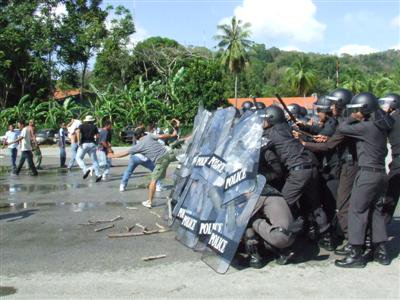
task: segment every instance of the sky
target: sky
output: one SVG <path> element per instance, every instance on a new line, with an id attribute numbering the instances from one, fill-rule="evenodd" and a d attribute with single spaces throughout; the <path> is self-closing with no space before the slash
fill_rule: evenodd
<path id="1" fill-rule="evenodd" d="M 133 14 L 137 32 L 131 36 L 134 43 L 152 36 L 160 36 L 172 38 L 184 45 L 204 46 L 213 49 L 217 43 L 213 38 L 217 33 L 217 25 L 227 21 L 233 16 L 251 24 L 252 35 L 250 40 L 265 44 L 267 48 L 276 47 L 285 50 L 294 50 L 310 52 L 343 54 L 364 54 L 391 49 L 400 49 L 400 0 L 225 0 L 104 0 L 102 5 L 122 5 L 129 9 Z"/>

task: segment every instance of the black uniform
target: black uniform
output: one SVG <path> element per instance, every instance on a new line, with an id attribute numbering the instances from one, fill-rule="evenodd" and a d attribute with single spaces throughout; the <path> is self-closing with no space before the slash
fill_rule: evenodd
<path id="1" fill-rule="evenodd" d="M 317 152 L 316 155 L 319 160 L 321 177 L 320 180 L 322 189 L 321 190 L 321 201 L 330 222 L 334 218 L 337 200 L 337 192 L 339 183 L 340 169 L 339 157 L 336 149 L 332 149 L 322 154 Z M 330 137 L 334 134 L 338 123 L 335 118 L 328 116 L 327 119 L 322 126 L 312 125 L 300 126 L 302 130 L 315 135 L 322 135 Z"/>
<path id="2" fill-rule="evenodd" d="M 386 179 L 385 166 L 385 158 L 387 154 L 386 140 L 388 128 L 376 122 L 374 113 L 369 120 L 359 122 L 352 118 L 340 124 L 339 128 L 340 132 L 346 136 L 352 137 L 357 139 L 356 143 L 359 169 L 356 176 L 351 194 L 348 219 L 348 240 L 351 245 L 364 245 L 369 215 L 372 215 L 372 242 L 377 243 L 385 242 L 387 239 L 386 225 L 384 215 L 378 201 L 381 197 L 385 190 Z"/>
<path id="3" fill-rule="evenodd" d="M 268 142 L 263 149 L 271 150 L 276 153 L 279 159 L 286 168 L 288 173 L 286 181 L 282 189 L 282 195 L 287 202 L 290 208 L 299 204 L 306 210 L 312 213 L 319 227 L 320 232 L 325 232 L 329 227 L 326 216 L 319 202 L 318 172 L 314 162 L 313 155 L 310 151 L 305 149 L 292 135 L 290 126 L 286 123 L 279 123 L 265 130 L 264 135 L 267 138 Z"/>
<path id="4" fill-rule="evenodd" d="M 323 143 L 314 143 L 306 142 L 304 147 L 314 152 L 335 152 L 340 163 L 338 173 L 339 171 L 339 182 L 336 199 L 336 213 L 339 224 L 343 234 L 347 237 L 349 199 L 350 197 L 353 185 L 358 169 L 357 157 L 355 139 L 346 136 L 339 131 L 337 126 L 334 135 L 329 138 L 327 142 Z M 343 122 L 344 118 L 339 118 L 339 124 Z"/>
<path id="5" fill-rule="evenodd" d="M 394 121 L 393 127 L 389 134 L 389 141 L 391 146 L 392 156 L 392 161 L 389 166 L 390 168 L 389 176 L 388 187 L 386 195 L 386 200 L 385 211 L 388 216 L 388 221 L 392 218 L 399 200 L 400 194 L 400 112 L 397 108 L 390 116 Z"/>

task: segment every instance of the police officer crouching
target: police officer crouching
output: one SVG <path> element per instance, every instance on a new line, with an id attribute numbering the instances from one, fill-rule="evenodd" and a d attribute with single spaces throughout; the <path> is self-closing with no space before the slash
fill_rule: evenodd
<path id="1" fill-rule="evenodd" d="M 384 192 L 387 178 L 385 171 L 385 158 L 387 154 L 386 140 L 391 126 L 391 121 L 383 111 L 378 108 L 378 101 L 374 95 L 370 93 L 361 93 L 353 97 L 347 108 L 352 112 L 351 116 L 344 122 L 340 124 L 338 129 L 342 134 L 357 139 L 356 144 L 358 160 L 358 172 L 355 179 L 349 202 L 350 202 L 348 217 L 348 238 L 349 246 L 345 258 L 335 261 L 335 265 L 339 267 L 352 268 L 360 268 L 365 267 L 367 261 L 365 256 L 363 256 L 367 226 L 371 217 L 372 242 L 374 243 L 374 260 L 381 264 L 386 265 L 390 263 L 385 244 L 387 237 L 385 218 L 380 201 L 381 197 Z"/>

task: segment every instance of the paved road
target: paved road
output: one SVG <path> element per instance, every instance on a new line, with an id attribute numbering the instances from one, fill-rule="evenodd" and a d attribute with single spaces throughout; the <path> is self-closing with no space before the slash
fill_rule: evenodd
<path id="1" fill-rule="evenodd" d="M 0 176 L 0 235 L 0 295 L 13 293 L 8 298 L 44 299 L 49 298 L 131 298 L 135 297 L 246 298 L 350 298 L 396 299 L 400 297 L 400 271 L 399 267 L 400 235 L 400 217 L 389 228 L 391 239 L 389 246 L 393 261 L 387 268 L 372 262 L 362 270 L 344 270 L 333 267 L 334 255 L 323 251 L 297 257 L 295 265 L 279 266 L 272 261 L 260 270 L 245 268 L 241 270 L 231 268 L 227 275 L 218 275 L 201 261 L 201 254 L 194 252 L 175 241 L 173 232 L 144 236 L 116 239 L 107 238 L 108 233 L 126 231 L 125 227 L 140 223 L 152 230 L 160 219 L 148 210 L 140 206 L 140 202 L 146 199 L 146 186 L 148 182 L 148 171 L 139 168 L 129 183 L 128 191 L 122 194 L 118 190 L 120 177 L 127 160 L 114 160 L 115 167 L 111 169 L 112 176 L 108 182 L 95 183 L 92 178 L 82 181 L 80 171 L 67 172 L 56 169 L 57 158 L 49 154 L 45 159 L 45 168 L 37 178 L 22 174 L 18 177 L 6 174 Z M 90 219 L 111 219 L 120 215 L 122 220 L 115 222 L 115 228 L 94 233 L 95 226 L 82 225 Z M 163 215 L 166 192 L 157 193 L 156 207 L 150 211 Z M 141 261 L 143 256 L 166 254 L 166 258 L 148 262 Z M 0 165 L 8 163 L 3 157 Z M 312 246 L 304 244 L 308 250 Z"/>

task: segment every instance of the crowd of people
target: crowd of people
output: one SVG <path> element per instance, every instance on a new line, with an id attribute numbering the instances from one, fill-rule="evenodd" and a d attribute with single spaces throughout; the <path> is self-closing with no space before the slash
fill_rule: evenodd
<path id="1" fill-rule="evenodd" d="M 261 103 L 244 102 L 241 111 L 262 109 L 265 113 L 263 126 L 264 130 L 258 172 L 266 177 L 267 183 L 253 213 L 243 239 L 252 267 L 262 267 L 261 246 L 275 256 L 278 262 L 284 264 L 289 262 L 294 253 L 292 246 L 300 231 L 321 247 L 344 257 L 335 261 L 336 266 L 349 268 L 365 266 L 370 259 L 384 265 L 390 264 L 390 259 L 386 246 L 388 238 L 386 227 L 392 218 L 399 199 L 400 187 L 400 95 L 391 93 L 380 99 L 369 93 L 361 93 L 354 96 L 350 90 L 339 88 L 326 95 L 319 97 L 315 105 L 317 115 L 313 114 L 296 104 L 281 107 L 276 105 L 266 107 Z M 152 172 L 147 200 L 142 203 L 143 207 L 151 208 L 155 191 L 161 188 L 159 181 L 164 178 L 169 164 L 176 159 L 176 150 L 173 145 L 179 138 L 179 120 L 172 119 L 170 133 L 160 133 L 152 126 L 140 126 L 135 129 L 133 145 L 128 151 L 114 153 L 111 142 L 112 123 L 106 120 L 100 130 L 95 124 L 93 116 L 87 116 L 81 121 L 73 119 L 69 124 L 62 123 L 59 131 L 60 167 L 71 169 L 78 163 L 84 179 L 94 172 L 96 182 L 108 179 L 112 159 L 130 156 L 128 165 L 122 176 L 119 188 L 120 192 L 125 192 L 130 177 L 139 164 Z M 19 174 L 26 159 L 33 175 L 38 175 L 40 149 L 35 140 L 35 126 L 32 119 L 26 127 L 23 121 L 18 122 L 18 130 L 11 124 L 3 142 L 9 148 L 12 166 L 15 174 Z M 391 147 L 392 155 L 389 174 L 387 174 L 385 161 L 388 151 L 388 143 Z M 67 166 L 65 149 L 67 136 L 71 144 L 71 156 Z M 88 167 L 83 159 L 88 154 L 93 165 Z M 17 144 L 20 144 L 21 156 L 17 166 Z"/>
<path id="2" fill-rule="evenodd" d="M 287 113 L 281 107 L 273 105 L 265 108 L 262 104 L 244 103 L 243 109 L 265 109 L 263 141 L 259 172 L 267 178 L 267 184 L 253 214 L 244 237 L 246 249 L 249 255 L 251 266 L 258 267 L 262 266 L 261 245 L 274 254 L 280 263 L 287 263 L 294 254 L 291 248 L 298 234 L 303 233 L 322 248 L 344 257 L 335 261 L 335 266 L 347 268 L 360 268 L 365 266 L 370 259 L 384 265 L 391 264 L 386 245 L 388 238 L 386 227 L 392 218 L 400 196 L 400 95 L 391 93 L 380 99 L 369 93 L 361 93 L 354 96 L 349 90 L 338 88 L 328 95 L 319 97 L 315 105 L 318 117 L 307 115 L 299 105 L 290 105 L 286 107 Z M 388 143 L 391 147 L 392 155 L 389 174 L 386 173 L 385 159 L 388 153 Z"/>

